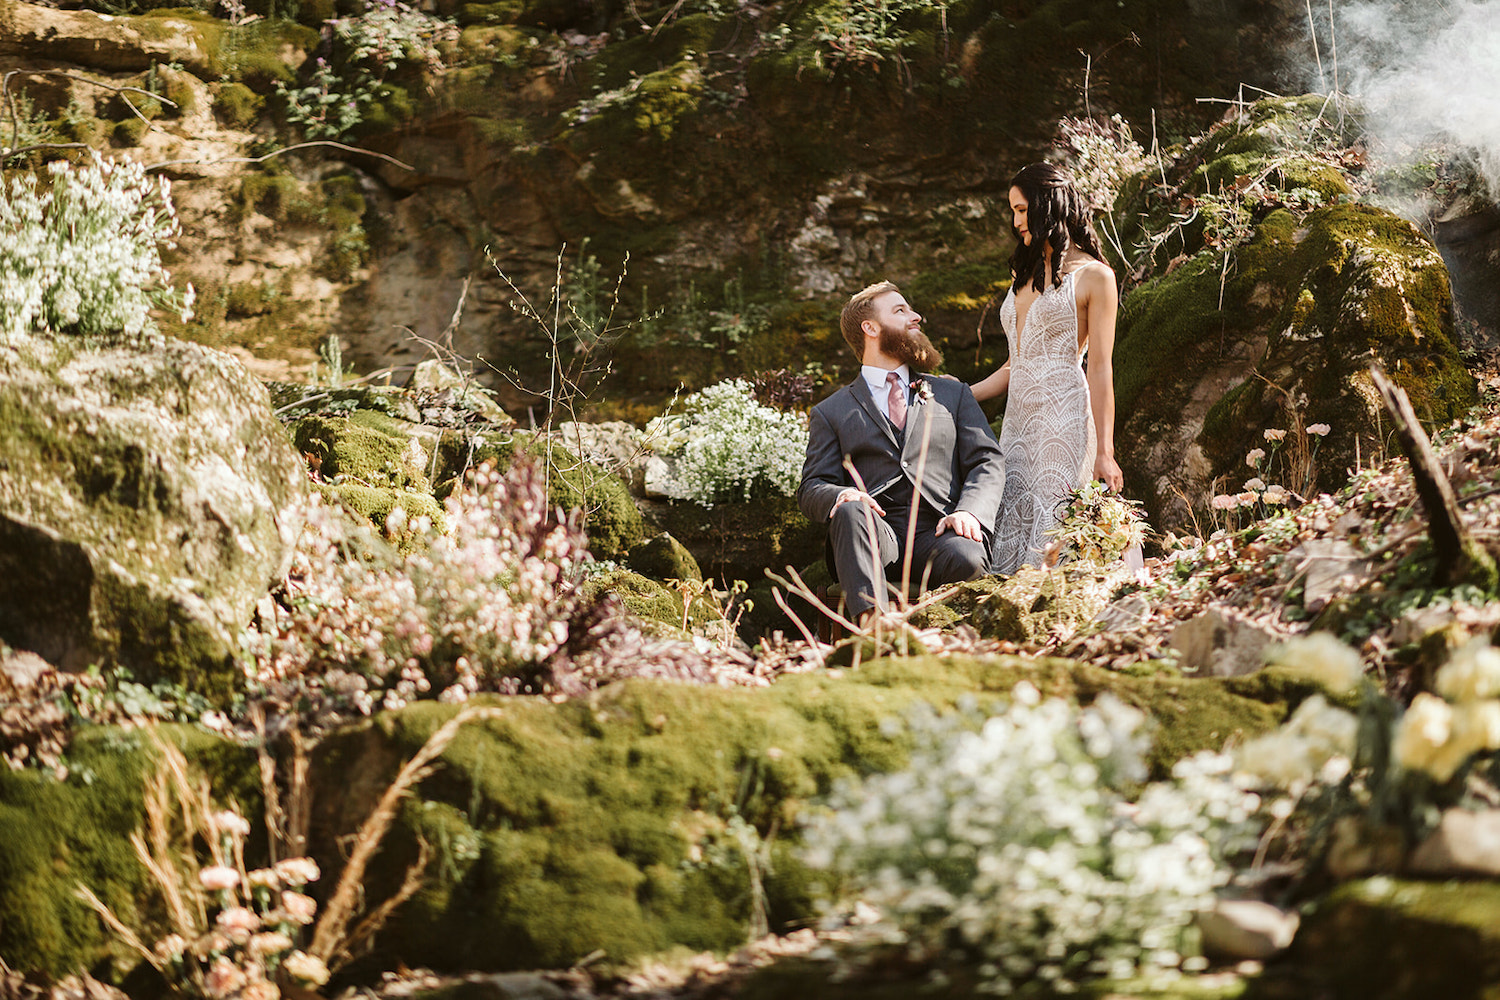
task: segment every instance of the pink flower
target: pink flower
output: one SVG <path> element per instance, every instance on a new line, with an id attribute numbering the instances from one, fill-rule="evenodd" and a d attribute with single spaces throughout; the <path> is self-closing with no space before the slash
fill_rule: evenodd
<path id="1" fill-rule="evenodd" d="M 260 918 L 251 910 L 242 906 L 225 908 L 217 915 L 216 922 L 219 927 L 232 935 L 242 935 L 258 930 L 261 923 Z"/>
<path id="2" fill-rule="evenodd" d="M 224 957 L 219 957 L 208 971 L 205 981 L 205 987 L 210 997 L 226 997 L 237 992 L 246 985 L 247 979 L 245 973 Z"/>
<path id="3" fill-rule="evenodd" d="M 232 868 L 225 866 L 212 866 L 202 869 L 199 875 L 200 883 L 209 890 L 226 890 L 234 888 L 239 882 L 239 873 Z"/>
<path id="4" fill-rule="evenodd" d="M 320 871 L 315 861 L 309 857 L 300 857 L 282 860 L 274 866 L 276 874 L 287 884 L 294 886 L 298 886 L 319 880 Z"/>
<path id="5" fill-rule="evenodd" d="M 317 905 L 315 900 L 308 896 L 298 893 L 283 891 L 281 898 L 282 907 L 286 912 L 288 917 L 292 922 L 305 925 L 312 922 L 316 913 Z"/>
<path id="6" fill-rule="evenodd" d="M 1245 458 L 1245 463 L 1252 468 L 1258 468 L 1260 463 L 1265 457 L 1265 451 L 1259 448 L 1255 448 L 1248 452 Z"/>
<path id="7" fill-rule="evenodd" d="M 1211 507 L 1216 510 L 1232 510 L 1238 508 L 1238 501 L 1236 497 L 1232 495 L 1216 495 L 1211 500 Z"/>
<path id="8" fill-rule="evenodd" d="M 248 836 L 250 829 L 249 823 L 242 817 L 232 810 L 224 810 L 212 815 L 212 825 L 219 831 L 240 838 Z"/>
<path id="9" fill-rule="evenodd" d="M 1323 423 L 1318 423 L 1307 426 L 1306 433 L 1319 437 L 1323 437 L 1330 433 L 1331 429 L 1330 425 Z"/>
<path id="10" fill-rule="evenodd" d="M 249 941 L 249 947 L 252 953 L 259 955 L 274 955 L 292 949 L 293 941 L 287 934 L 280 932 L 267 932 L 254 935 Z"/>
<path id="11" fill-rule="evenodd" d="M 1281 442 L 1285 437 L 1287 432 L 1283 429 L 1267 429 L 1263 431 L 1263 438 L 1268 442 Z"/>

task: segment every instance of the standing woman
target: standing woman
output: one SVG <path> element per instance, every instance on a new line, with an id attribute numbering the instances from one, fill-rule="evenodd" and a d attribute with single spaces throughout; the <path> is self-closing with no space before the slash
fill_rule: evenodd
<path id="1" fill-rule="evenodd" d="M 971 388 L 979 401 L 1008 393 L 1000 442 L 1007 478 L 992 545 L 991 572 L 1009 574 L 1023 565 L 1041 565 L 1062 499 L 1090 478 L 1101 479 L 1110 490 L 1119 491 L 1124 480 L 1113 453 L 1114 400 L 1112 362 L 1118 299 L 1114 273 L 1103 261 L 1089 209 L 1063 168 L 1038 162 L 1021 169 L 1012 180 L 1009 195 L 1016 249 L 1009 260 L 1014 280 L 999 312 L 1009 345 L 1010 361 Z M 1087 376 L 1081 365 L 1087 353 Z"/>

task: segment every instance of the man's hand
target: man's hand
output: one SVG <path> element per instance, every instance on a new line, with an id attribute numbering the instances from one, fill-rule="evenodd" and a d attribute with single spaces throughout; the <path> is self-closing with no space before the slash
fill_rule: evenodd
<path id="1" fill-rule="evenodd" d="M 839 495 L 832 510 L 837 510 L 837 508 L 845 503 L 858 501 L 866 504 L 878 515 L 883 517 L 886 513 L 873 496 L 852 487 L 843 490 Z"/>
<path id="2" fill-rule="evenodd" d="M 947 530 L 951 529 L 960 536 L 977 541 L 983 541 L 982 528 L 977 518 L 972 514 L 966 511 L 958 511 L 946 516 L 937 524 L 935 535 L 940 536 Z"/>

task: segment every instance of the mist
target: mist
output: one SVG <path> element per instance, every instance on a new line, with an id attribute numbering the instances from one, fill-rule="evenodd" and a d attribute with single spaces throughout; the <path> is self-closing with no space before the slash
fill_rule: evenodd
<path id="1" fill-rule="evenodd" d="M 1315 32 L 1311 33 L 1307 62 L 1301 73 L 1309 87 L 1323 93 L 1341 92 L 1355 99 L 1366 112 L 1376 158 L 1386 163 L 1401 163 L 1424 146 L 1470 147 L 1475 153 L 1476 165 L 1492 196 L 1500 193 L 1500 3 L 1489 0 L 1373 0 L 1361 3 L 1331 3 L 1327 0 L 1306 0 Z"/>

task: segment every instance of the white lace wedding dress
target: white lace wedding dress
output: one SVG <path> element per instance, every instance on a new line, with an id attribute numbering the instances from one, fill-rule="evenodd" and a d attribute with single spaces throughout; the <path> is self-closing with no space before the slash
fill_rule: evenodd
<path id="1" fill-rule="evenodd" d="M 1058 504 L 1068 493 L 1092 477 L 1097 446 L 1087 381 L 1082 368 L 1073 276 L 1070 272 L 1034 299 L 1021 330 L 1017 332 L 1017 312 L 1013 288 L 1001 305 L 1000 318 L 1009 343 L 1011 372 L 1000 442 L 1006 469 L 1004 493 L 995 529 L 990 569 L 993 573 L 1010 574 L 1023 565 L 1040 565 L 1053 538 L 1045 533 L 1056 525 Z"/>

